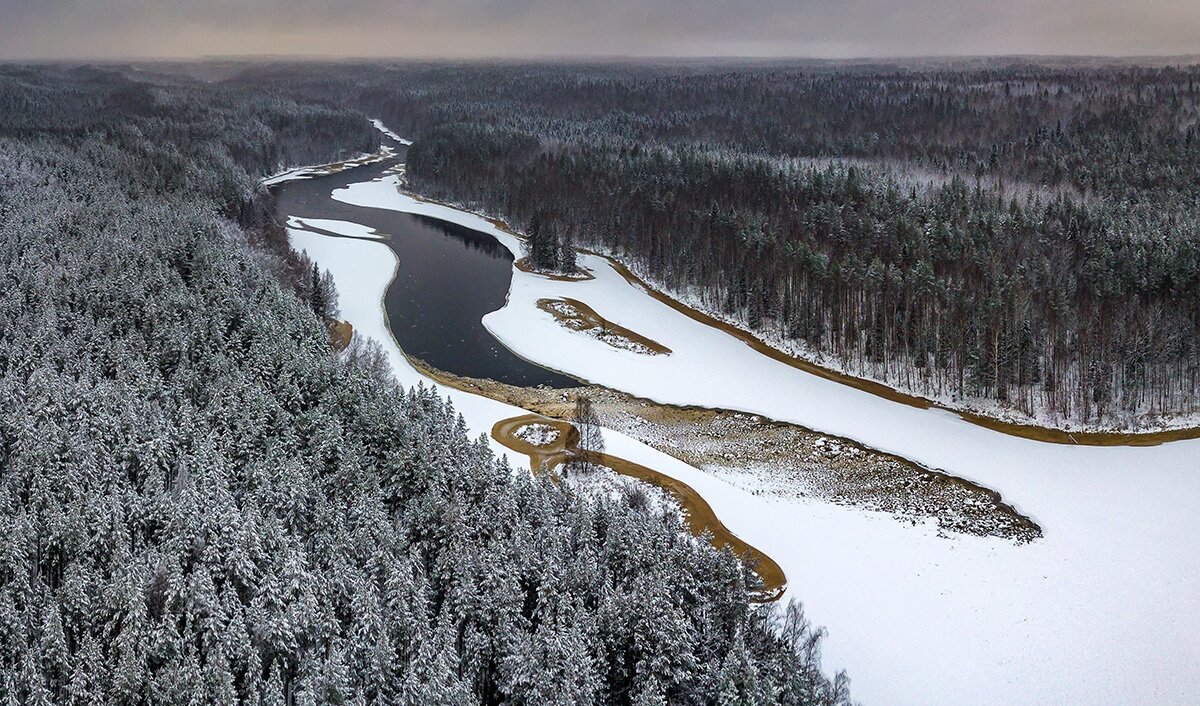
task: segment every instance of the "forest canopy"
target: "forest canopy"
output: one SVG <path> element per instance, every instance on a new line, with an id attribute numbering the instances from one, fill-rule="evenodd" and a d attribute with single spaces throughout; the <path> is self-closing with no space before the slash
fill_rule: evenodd
<path id="1" fill-rule="evenodd" d="M 846 678 L 826 679 L 818 669 L 820 635 L 795 604 L 785 610 L 751 606 L 746 597 L 754 576 L 736 557 L 686 533 L 675 513 L 654 513 L 622 498 L 587 501 L 498 461 L 445 401 L 426 389 L 401 389 L 364 354 L 338 354 L 326 329 L 336 304 L 322 277 L 289 249 L 260 178 L 288 165 L 330 161 L 374 150 L 380 141 L 365 115 L 336 100 L 241 83 L 199 81 L 177 72 L 53 66 L 0 68 L 0 561 L 0 695 L 13 704 L 847 704 Z"/>
<path id="2" fill-rule="evenodd" d="M 615 254 L 656 286 L 755 332 L 769 342 L 836 368 L 958 406 L 1016 419 L 1064 426 L 1127 429 L 1194 422 L 1200 398 L 1200 68 L 1069 61 L 1046 63 L 995 59 L 971 62 L 730 64 L 467 65 L 324 66 L 299 72 L 285 65 L 239 69 L 234 84 L 275 86 L 297 96 L 323 96 L 376 114 L 416 142 L 409 154 L 409 185 L 419 192 L 460 201 L 569 242 Z"/>

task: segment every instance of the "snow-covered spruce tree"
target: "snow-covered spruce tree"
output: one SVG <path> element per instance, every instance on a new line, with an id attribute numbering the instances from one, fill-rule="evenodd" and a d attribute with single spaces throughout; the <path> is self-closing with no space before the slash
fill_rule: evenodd
<path id="1" fill-rule="evenodd" d="M 576 253 L 568 236 L 564 235 L 557 222 L 548 221 L 544 212 L 538 212 L 532 216 L 526 231 L 526 238 L 523 244 L 523 251 L 530 265 L 537 271 L 552 273 L 574 274 L 579 271 Z"/>
<path id="2" fill-rule="evenodd" d="M 288 259 L 253 180 L 284 162 L 324 160 L 369 141 L 363 117 L 226 86 L 143 75 L 135 82 L 110 69 L 0 68 L 0 352 L 0 696 L 15 704 L 713 704 L 722 692 L 762 704 L 841 704 L 846 698 L 766 610 L 747 605 L 747 574 L 737 559 L 687 535 L 675 517 L 654 515 L 617 500 L 582 503 L 563 489 L 497 462 L 483 439 L 469 439 L 460 415 L 428 389 L 399 389 L 368 347 L 337 355 L 330 346 L 308 265 Z"/>

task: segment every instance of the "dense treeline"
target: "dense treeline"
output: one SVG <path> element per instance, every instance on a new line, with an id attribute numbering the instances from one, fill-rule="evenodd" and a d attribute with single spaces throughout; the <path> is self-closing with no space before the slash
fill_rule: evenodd
<path id="1" fill-rule="evenodd" d="M 770 338 L 830 356 L 839 367 L 881 378 L 916 392 L 942 397 L 987 396 L 1031 416 L 1041 411 L 1058 420 L 1129 421 L 1141 414 L 1161 415 L 1194 411 L 1197 400 L 1197 237 L 1187 224 L 1148 238 L 1144 220 L 1061 195 L 1046 199 L 1008 199 L 955 178 L 923 189 L 874 167 L 781 163 L 761 158 L 674 148 L 613 150 L 580 142 L 550 150 L 534 149 L 466 172 L 449 165 L 473 153 L 489 131 L 457 126 L 434 129 L 410 153 L 410 168 L 419 189 L 469 199 L 523 222 L 549 203 L 552 215 L 539 217 L 573 230 L 575 241 L 617 253 L 668 291 L 680 292 Z"/>
<path id="2" fill-rule="evenodd" d="M 362 115 L 250 89 L 106 70 L 0 69 L 0 392 L 0 694 L 16 704 L 336 704 L 810 704 L 846 702 L 844 681 L 829 682 L 817 670 L 818 635 L 797 612 L 751 608 L 746 602 L 747 573 L 737 560 L 685 534 L 677 518 L 636 509 L 620 498 L 582 503 L 561 488 L 498 464 L 482 440 L 470 440 L 455 410 L 426 390 L 399 390 L 366 346 L 335 354 L 322 319 L 334 307 L 305 264 L 287 260 L 256 178 L 287 162 L 324 161 L 375 146 Z"/>
<path id="3" fill-rule="evenodd" d="M 632 87 L 577 99 L 585 105 L 608 102 L 673 125 L 605 132 L 589 121 L 583 135 L 559 137 L 525 111 L 499 124 L 449 123 L 426 132 L 409 159 L 416 187 L 468 199 L 524 223 L 549 203 L 562 226 L 578 228 L 577 241 L 621 254 L 656 282 L 796 348 L 827 356 L 837 366 L 924 394 L 947 398 L 985 398 L 1027 416 L 1119 426 L 1194 411 L 1199 407 L 1200 233 L 1196 203 L 1200 146 L 1195 139 L 1197 98 L 1194 74 L 1164 71 L 1040 75 L 1016 70 L 985 75 L 780 77 L 756 75 L 632 81 Z M 732 115 L 702 115 L 687 85 L 712 105 Z M 813 164 L 793 158 L 843 158 Z"/>
<path id="4" fill-rule="evenodd" d="M 409 175 L 416 189 L 477 204 L 526 227 L 536 220 L 580 244 L 615 252 L 656 283 L 779 342 L 843 369 L 975 408 L 1067 424 L 1131 427 L 1200 412 L 1200 68 L 1158 66 L 1008 63 L 993 61 L 972 64 L 727 66 L 461 66 L 329 67 L 299 75 L 285 66 L 244 72 L 237 82 L 268 81 L 298 95 L 325 96 L 370 110 L 419 140 L 410 152 Z"/>

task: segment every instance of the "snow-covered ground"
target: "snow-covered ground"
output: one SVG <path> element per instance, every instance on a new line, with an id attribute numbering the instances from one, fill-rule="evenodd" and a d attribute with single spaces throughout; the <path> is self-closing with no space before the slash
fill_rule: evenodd
<path id="1" fill-rule="evenodd" d="M 542 424 L 529 424 L 515 431 L 515 436 L 535 446 L 547 446 L 555 442 L 559 436 L 559 431 L 550 425 Z"/>
<path id="2" fill-rule="evenodd" d="M 489 330 L 519 355 L 558 370 L 662 402 L 744 410 L 843 436 L 989 486 L 1043 527 L 1045 539 L 1026 545 L 975 537 L 940 538 L 932 525 L 911 526 L 881 514 L 813 501 L 758 497 L 621 435 L 605 434 L 607 450 L 684 480 L 704 496 L 728 527 L 779 562 L 789 577 L 789 593 L 804 601 L 810 617 L 829 628 L 825 665 L 850 670 L 855 696 L 867 704 L 1200 703 L 1200 511 L 1200 440 L 1139 448 L 1100 448 L 1045 444 L 991 432 L 944 411 L 914 409 L 811 375 L 763 356 L 736 339 L 684 316 L 627 283 L 601 258 L 582 256 L 579 263 L 596 273 L 594 281 L 560 282 L 515 270 L 507 306 L 483 319 Z M 362 269 L 388 269 L 395 260 L 382 244 L 292 233 L 298 248 L 317 239 L 333 243 L 330 254 L 309 254 L 335 274 L 346 315 L 360 332 L 390 343 L 379 302 L 390 272 L 365 283 Z M 564 328 L 534 305 L 538 298 L 579 298 L 608 319 L 672 348 L 671 356 L 641 356 Z M 479 216 L 402 195 L 396 176 L 339 189 L 333 197 L 348 203 L 430 215 L 492 234 L 516 254 L 520 243 Z M 450 391 L 474 431 L 520 410 Z M 393 363 L 406 381 L 416 374 L 401 358 Z M 354 309 L 363 298 L 371 312 Z"/>
<path id="3" fill-rule="evenodd" d="M 395 156 L 395 148 L 383 145 L 377 153 L 364 153 L 353 159 L 341 162 L 315 166 L 307 166 L 285 169 L 260 181 L 261 186 L 271 186 L 290 181 L 308 179 L 335 173 L 357 166 L 379 162 Z"/>

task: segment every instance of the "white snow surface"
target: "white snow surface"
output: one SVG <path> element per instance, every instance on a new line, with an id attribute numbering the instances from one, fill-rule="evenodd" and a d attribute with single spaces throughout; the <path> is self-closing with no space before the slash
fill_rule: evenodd
<path id="1" fill-rule="evenodd" d="M 734 337 L 694 321 L 629 284 L 601 258 L 581 254 L 580 264 L 595 272 L 594 281 L 560 282 L 515 270 L 507 306 L 484 317 L 486 327 L 517 354 L 551 368 L 661 402 L 742 410 L 850 438 L 991 487 L 1043 527 L 1045 538 L 1028 545 L 971 536 L 938 537 L 932 523 L 913 526 L 882 514 L 803 499 L 788 500 L 755 496 L 623 436 L 606 432 L 608 450 L 684 480 L 701 493 L 734 532 L 778 561 L 789 577 L 789 595 L 804 601 L 809 617 L 830 630 L 824 649 L 826 669 L 848 669 L 855 698 L 866 704 L 1019 704 L 1200 703 L 1200 511 L 1200 440 L 1158 446 L 1102 448 L 1047 444 L 1004 435 L 968 423 L 950 412 L 910 408 L 803 372 L 758 353 Z M 672 348 L 671 356 L 642 356 L 563 328 L 535 306 L 537 299 L 564 296 L 582 300 L 604 317 Z M 429 215 L 491 234 L 517 255 L 520 242 L 479 216 L 401 194 L 396 176 L 335 190 L 333 197 L 347 203 Z"/>
<path id="2" fill-rule="evenodd" d="M 264 186 L 270 186 L 289 181 L 308 179 L 321 174 L 321 173 L 307 167 L 303 167 L 284 170 L 261 180 L 260 184 Z"/>
<path id="3" fill-rule="evenodd" d="M 298 167 L 283 170 L 273 175 L 260 180 L 260 186 L 271 186 L 290 181 L 303 180 L 339 172 L 353 166 L 359 166 L 385 160 L 395 155 L 395 149 L 390 146 L 383 146 L 377 153 L 363 153 L 352 159 L 340 162 L 323 165 Z"/>
<path id="4" fill-rule="evenodd" d="M 385 126 L 385 125 L 378 117 L 371 120 L 373 126 L 383 134 L 400 144 L 405 145 L 412 145 L 411 141 L 403 138 Z"/>
<path id="5" fill-rule="evenodd" d="M 384 236 L 373 228 L 356 223 L 340 220 L 312 218 L 302 218 L 295 216 L 288 216 L 287 227 L 304 230 L 316 229 L 342 236 L 360 238 L 371 238 L 378 239 Z"/>

